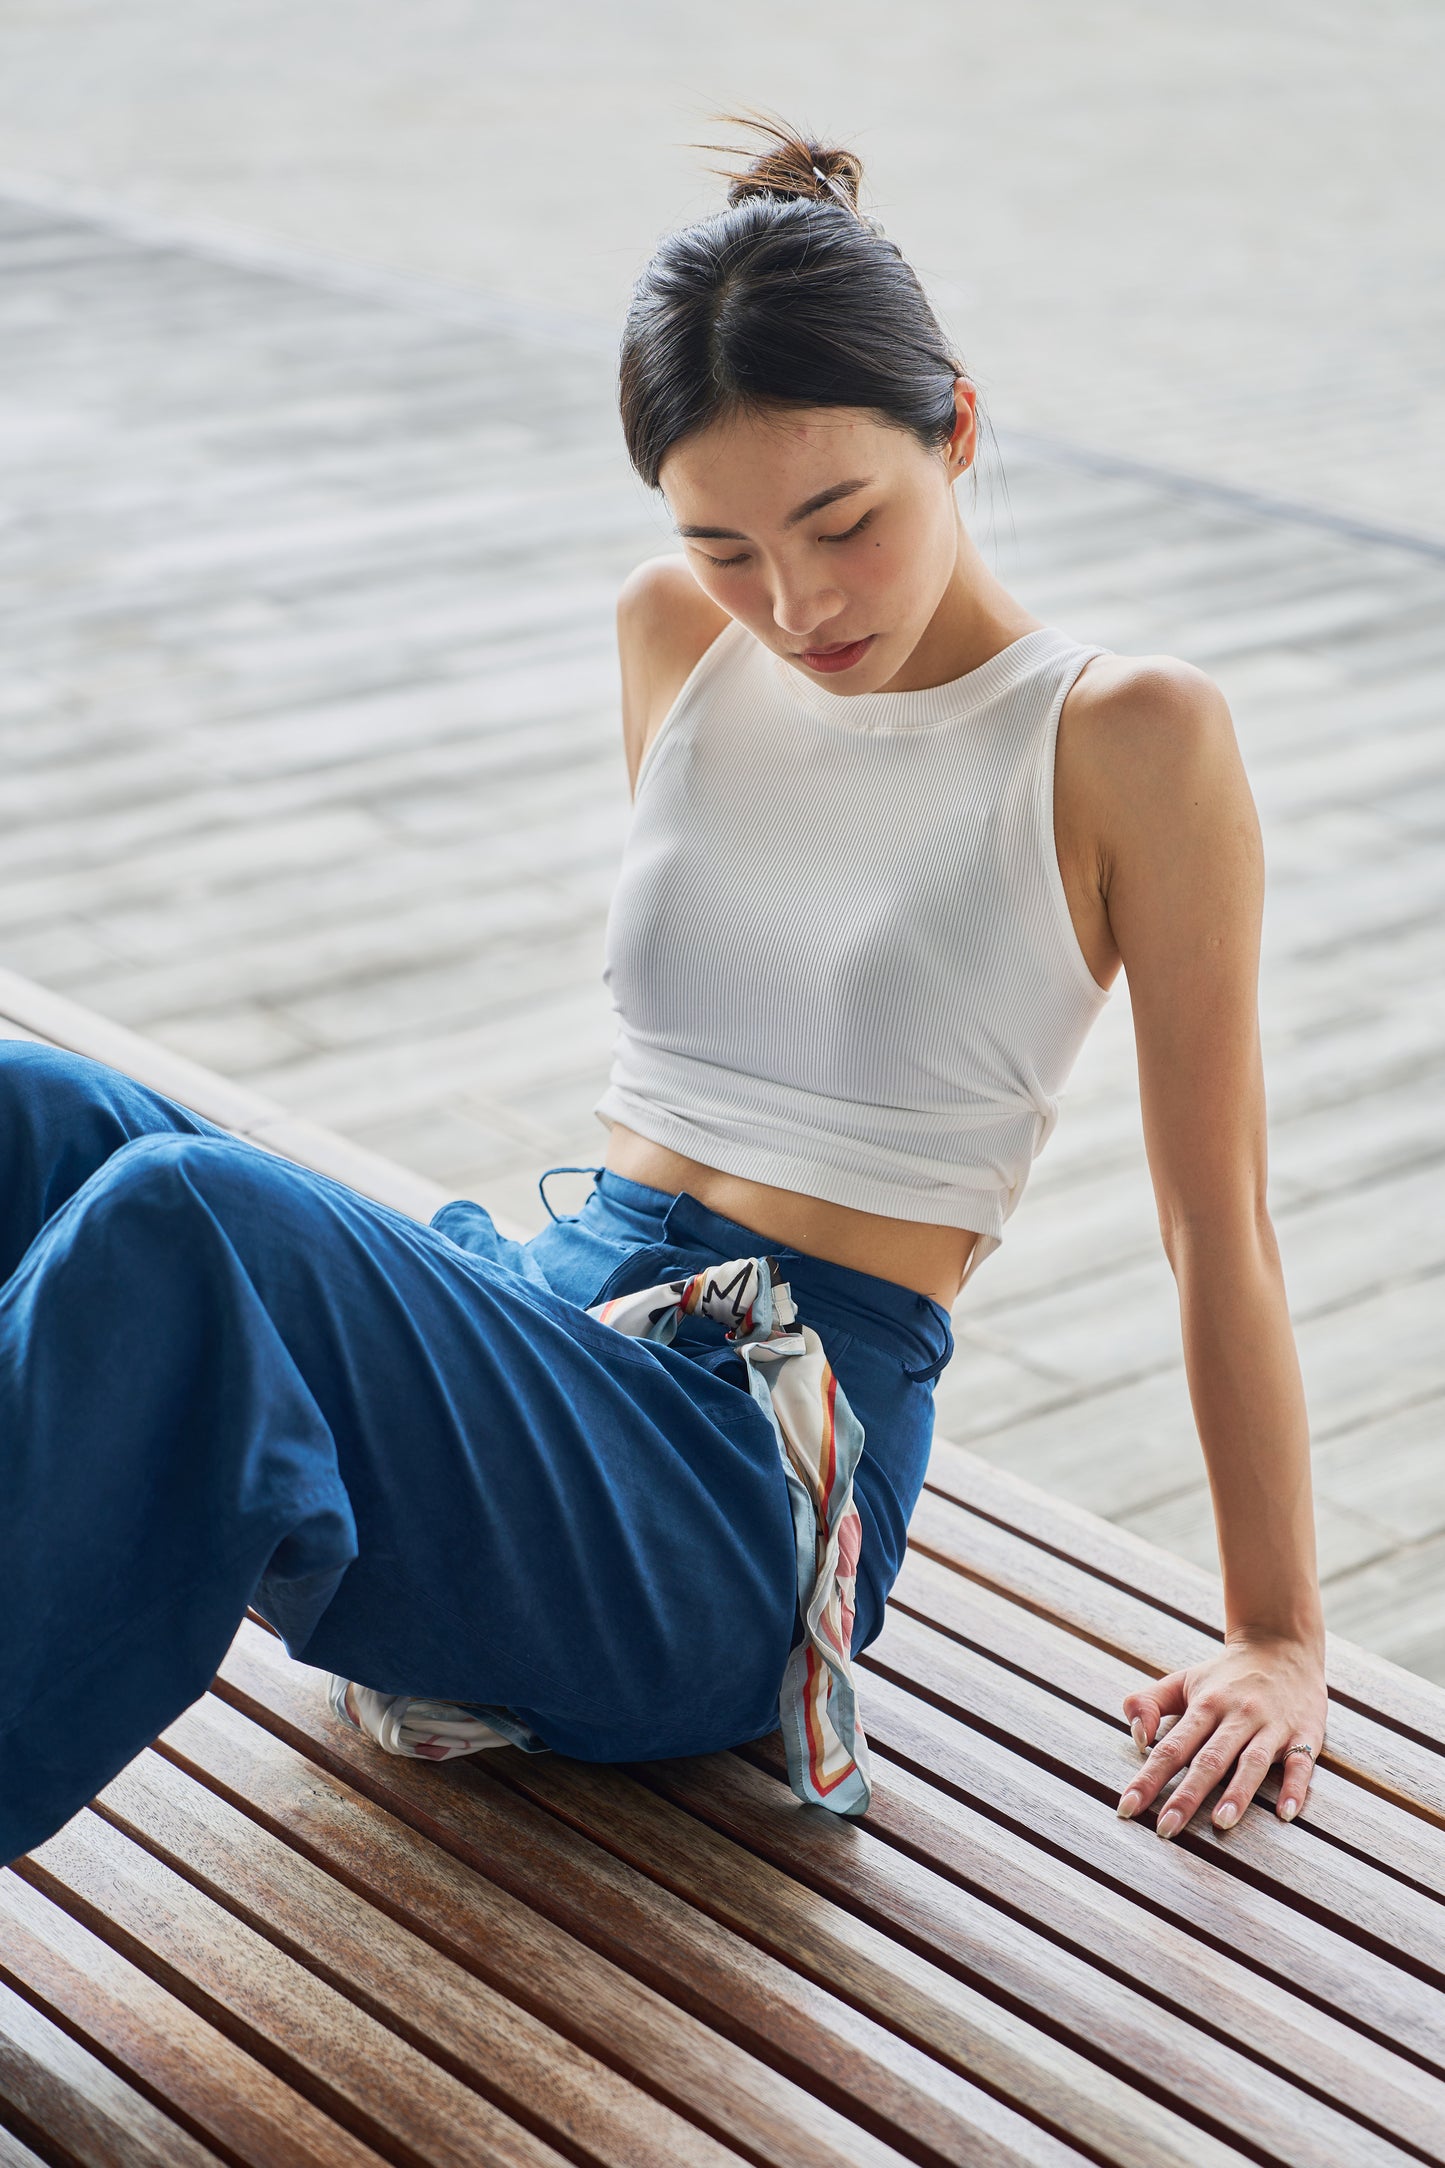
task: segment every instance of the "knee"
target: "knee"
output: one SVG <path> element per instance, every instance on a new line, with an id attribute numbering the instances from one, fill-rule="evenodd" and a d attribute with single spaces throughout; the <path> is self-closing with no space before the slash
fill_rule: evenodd
<path id="1" fill-rule="evenodd" d="M 27 1138 L 39 1162 L 97 1160 L 127 1138 L 158 1127 L 157 1103 L 188 1126 L 201 1126 L 200 1118 L 157 1102 L 157 1096 L 127 1073 L 93 1057 L 38 1041 L 0 1039 L 0 1138 Z"/>
<path id="2" fill-rule="evenodd" d="M 107 1084 L 117 1073 L 90 1057 L 40 1041 L 0 1038 L 0 1098 L 7 1114 L 32 1106 L 48 1110 L 61 1102 L 73 1103 L 77 1098 L 90 1104 L 108 1097 Z"/>
<path id="3" fill-rule="evenodd" d="M 268 1178 L 272 1157 L 244 1141 L 153 1131 L 118 1147 L 73 1196 L 54 1222 L 61 1250 L 117 1299 L 142 1292 L 148 1306 L 164 1305 L 167 1316 L 209 1305 L 221 1291 L 249 1282 L 264 1301 L 297 1252 L 297 1231 Z"/>
<path id="4" fill-rule="evenodd" d="M 112 1172 L 117 1182 L 126 1190 L 167 1192 L 194 1187 L 198 1192 L 219 1192 L 231 1181 L 250 1175 L 258 1164 L 265 1165 L 271 1157 L 242 1138 L 156 1129 L 131 1138 L 116 1149 L 102 1172 Z"/>
<path id="5" fill-rule="evenodd" d="M 227 1209 L 231 1202 L 255 1206 L 258 1164 L 262 1173 L 267 1155 L 242 1140 L 157 1130 L 130 1139 L 113 1151 L 91 1178 L 83 1193 L 88 1214 L 163 1216 L 183 1220 L 201 1215 L 226 1220 L 233 1216 Z"/>

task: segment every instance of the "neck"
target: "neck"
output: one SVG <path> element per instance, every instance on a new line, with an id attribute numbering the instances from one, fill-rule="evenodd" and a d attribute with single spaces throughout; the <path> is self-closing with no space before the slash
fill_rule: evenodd
<path id="1" fill-rule="evenodd" d="M 1014 599 L 986 566 L 955 505 L 956 545 L 953 573 L 926 629 L 901 669 L 878 692 L 912 692 L 947 683 L 986 663 L 996 653 L 1030 631 L 1042 629 L 1043 621 L 1031 615 Z"/>

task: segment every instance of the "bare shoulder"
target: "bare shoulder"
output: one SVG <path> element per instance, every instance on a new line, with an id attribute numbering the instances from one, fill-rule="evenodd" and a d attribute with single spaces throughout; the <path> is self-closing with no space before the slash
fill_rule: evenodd
<path id="1" fill-rule="evenodd" d="M 1205 672 L 1187 661 L 1167 655 L 1130 656 L 1104 655 L 1093 657 L 1080 673 L 1065 703 L 1064 715 L 1071 733 L 1098 757 L 1158 758 L 1168 763 L 1213 738 L 1234 733 L 1229 708 L 1221 689 Z"/>
<path id="2" fill-rule="evenodd" d="M 1054 825 L 1059 868 L 1079 944 L 1097 982 L 1107 987 L 1121 964 L 1119 936 L 1125 898 L 1132 896 L 1157 915 L 1179 883 L 1201 893 L 1205 870 L 1231 865 L 1251 884 L 1258 878 L 1258 825 L 1227 702 L 1220 688 L 1199 668 L 1175 657 L 1105 655 L 1090 659 L 1071 687 L 1060 716 L 1054 784 Z"/>
<path id="3" fill-rule="evenodd" d="M 615 616 L 622 687 L 622 721 L 630 788 L 634 788 L 644 754 L 697 662 L 731 618 L 702 591 L 683 557 L 664 553 L 643 561 L 628 574 L 619 591 Z"/>
<path id="4" fill-rule="evenodd" d="M 1189 662 L 1167 655 L 1130 656 L 1108 655 L 1093 658 L 1081 672 L 1067 697 L 1060 723 L 1060 758 L 1065 757 L 1065 740 L 1076 765 L 1088 767 L 1106 787 L 1127 778 L 1135 790 L 1154 781 L 1165 786 L 1178 782 L 1201 760 L 1207 763 L 1238 754 L 1233 721 L 1224 693 L 1208 674 Z"/>
<path id="5" fill-rule="evenodd" d="M 1197 666 L 1176 657 L 1107 655 L 1093 658 L 1081 671 L 1066 700 L 1060 719 L 1057 774 L 1058 810 L 1086 823 L 1095 835 L 1118 831 L 1121 823 L 1141 822 L 1157 830 L 1175 828 L 1189 818 L 1249 797 L 1229 704 L 1216 682 Z"/>

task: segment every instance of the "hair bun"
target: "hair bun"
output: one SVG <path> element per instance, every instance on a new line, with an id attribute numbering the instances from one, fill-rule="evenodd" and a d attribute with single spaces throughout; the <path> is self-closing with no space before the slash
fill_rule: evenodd
<path id="1" fill-rule="evenodd" d="M 726 201 L 731 208 L 755 196 L 784 200 L 801 198 L 826 203 L 834 203 L 860 217 L 859 198 L 863 170 L 860 158 L 852 151 L 817 144 L 785 124 L 759 117 L 725 114 L 714 116 L 725 123 L 762 132 L 772 139 L 772 145 L 753 159 L 743 173 L 723 173 L 729 184 Z M 728 151 L 735 156 L 742 155 L 729 146 L 708 144 L 695 147 Z"/>

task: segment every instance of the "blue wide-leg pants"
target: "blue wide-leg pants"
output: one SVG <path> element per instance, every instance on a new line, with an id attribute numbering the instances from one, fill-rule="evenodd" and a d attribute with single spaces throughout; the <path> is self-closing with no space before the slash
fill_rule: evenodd
<path id="1" fill-rule="evenodd" d="M 0 1863 L 50 1836 L 209 1685 L 249 1605 L 277 1627 L 291 1656 L 380 1690 L 505 1706 L 557 1751 L 602 1761 L 705 1752 L 767 1732 L 799 1621 L 792 1519 L 775 1435 L 715 1321 L 693 1320 L 671 1347 L 636 1340 L 587 1315 L 586 1304 L 731 1255 L 782 1254 L 802 1317 L 816 1326 L 869 1438 L 856 1487 L 865 1530 L 855 1651 L 878 1631 L 931 1436 L 932 1381 L 952 1350 L 947 1311 L 924 1296 L 777 1246 L 700 1205 L 601 1170 L 585 1209 L 520 1244 L 500 1236 L 482 1207 L 459 1199 L 425 1225 L 235 1136 L 103 1063 L 31 1042 L 0 1040 Z"/>

